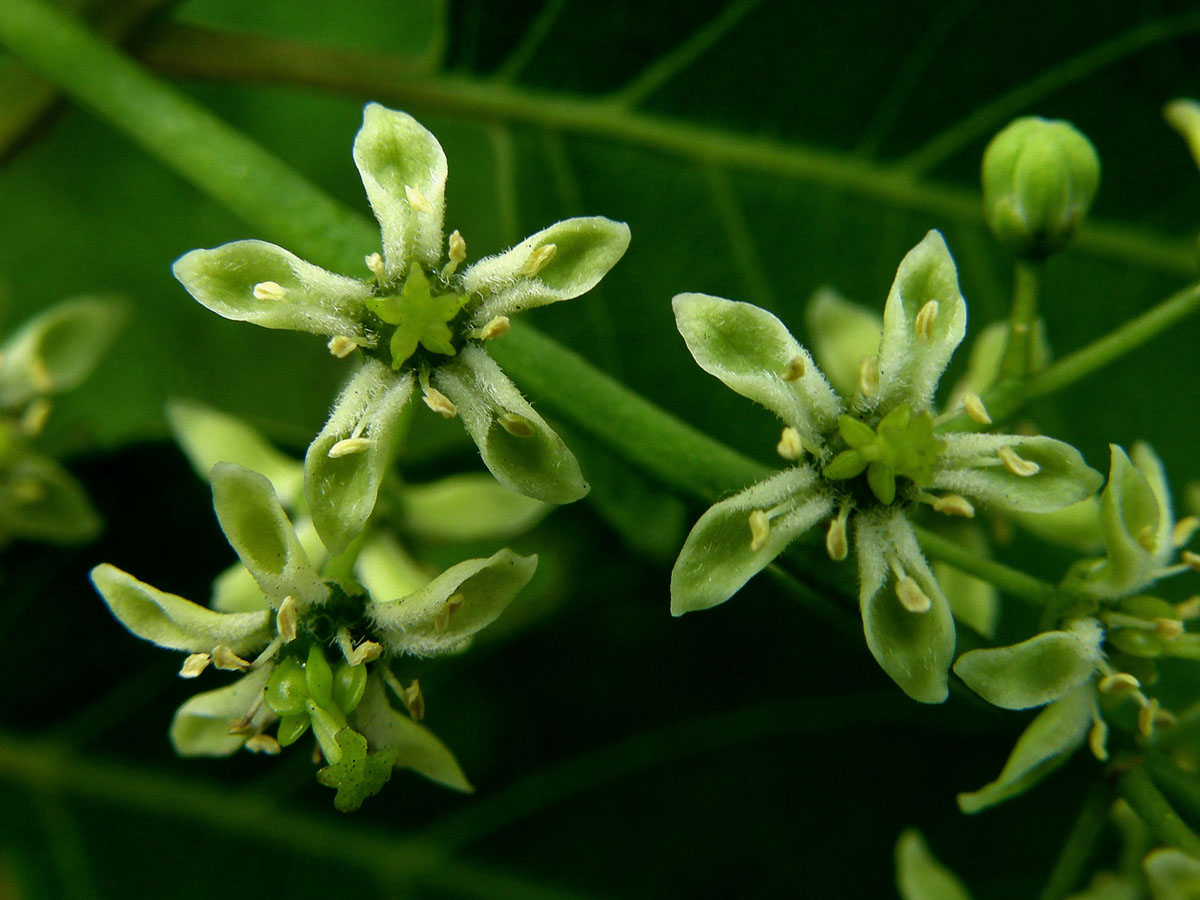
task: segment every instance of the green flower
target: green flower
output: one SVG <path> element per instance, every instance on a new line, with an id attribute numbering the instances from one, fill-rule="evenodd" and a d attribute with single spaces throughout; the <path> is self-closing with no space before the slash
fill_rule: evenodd
<path id="1" fill-rule="evenodd" d="M 875 355 L 864 359 L 853 396 L 836 393 L 811 358 L 776 317 L 751 305 L 698 294 L 682 294 L 673 299 L 678 327 L 699 365 L 737 392 L 768 407 L 785 423 L 777 451 L 796 465 L 712 506 L 700 519 L 685 542 L 672 574 L 672 612 L 677 615 L 723 603 L 801 534 L 826 521 L 826 547 L 833 560 L 845 559 L 852 544 L 859 564 L 861 608 L 868 647 L 885 671 L 913 698 L 929 703 L 945 700 L 955 637 L 950 607 L 919 547 L 907 510 L 919 503 L 949 515 L 972 517 L 977 503 L 995 508 L 1046 511 L 1062 508 L 1093 493 L 1102 480 L 1071 446 L 1047 437 L 1000 434 L 935 434 L 931 410 L 938 381 L 965 332 L 967 308 L 958 288 L 955 266 L 939 233 L 931 232 L 902 261 L 885 307 L 882 332 Z"/>
<path id="2" fill-rule="evenodd" d="M 220 463 L 211 471 L 214 505 L 221 527 L 258 588 L 257 603 L 243 602 L 236 613 L 213 610 L 155 588 L 108 564 L 94 568 L 91 579 L 114 615 L 131 632 L 162 647 L 188 652 L 180 676 L 194 679 L 210 666 L 244 673 L 235 683 L 193 696 L 179 708 L 170 729 L 171 740 L 180 755 L 223 756 L 242 748 L 275 754 L 311 730 L 327 765 L 317 775 L 323 783 L 338 789 L 337 808 L 350 811 L 383 786 L 394 767 L 408 767 L 433 780 L 459 790 L 472 789 L 450 751 L 418 721 L 424 704 L 415 688 L 402 688 L 389 667 L 398 655 L 432 656 L 457 651 L 500 615 L 534 573 L 537 557 L 520 557 L 505 548 L 489 558 L 460 562 L 430 581 L 416 581 L 404 558 L 386 553 L 372 553 L 362 579 L 368 594 L 348 593 L 341 583 L 321 579 L 267 478 L 235 464 Z M 411 714 L 398 713 L 386 698 L 389 689 Z"/>
<path id="3" fill-rule="evenodd" d="M 381 229 L 382 251 L 365 259 L 371 277 L 363 279 L 327 272 L 270 243 L 242 241 L 186 254 L 173 266 L 176 277 L 199 302 L 226 318 L 327 336 L 334 356 L 362 355 L 366 358 L 336 400 L 329 421 L 308 449 L 304 488 L 318 533 L 335 554 L 346 548 L 373 510 L 379 485 L 396 449 L 399 416 L 419 388 L 427 406 L 446 417 L 460 417 L 492 473 L 505 486 L 545 502 L 565 503 L 580 499 L 588 489 L 573 455 L 487 354 L 484 343 L 508 332 L 510 317 L 524 310 L 576 297 L 593 288 L 624 253 L 629 241 L 628 226 L 599 217 L 574 218 L 551 225 L 507 251 L 464 267 L 467 245 L 457 230 L 443 243 L 444 196 L 447 173 L 446 157 L 436 138 L 409 115 L 369 103 L 354 145 L 354 158 Z"/>

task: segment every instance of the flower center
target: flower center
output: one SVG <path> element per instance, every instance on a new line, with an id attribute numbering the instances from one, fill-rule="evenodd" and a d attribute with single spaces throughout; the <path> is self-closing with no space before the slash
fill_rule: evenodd
<path id="1" fill-rule="evenodd" d="M 421 267 L 413 264 L 399 292 L 374 297 L 366 300 L 366 306 L 381 322 L 394 327 L 388 344 L 392 369 L 399 370 L 417 351 L 419 346 L 431 353 L 449 356 L 455 355 L 454 334 L 450 324 L 470 298 L 453 292 L 435 293 L 428 277 Z"/>
<path id="2" fill-rule="evenodd" d="M 932 417 L 928 412 L 914 414 L 909 406 L 901 405 L 889 412 L 875 428 L 849 415 L 841 415 L 838 420 L 839 432 L 848 447 L 833 458 L 823 471 L 825 477 L 832 480 L 848 480 L 866 473 L 866 482 L 871 492 L 880 503 L 889 506 L 896 498 L 896 478 L 903 477 L 918 485 L 928 484 L 933 478 L 933 467 L 941 447 L 939 439 L 934 435 Z"/>

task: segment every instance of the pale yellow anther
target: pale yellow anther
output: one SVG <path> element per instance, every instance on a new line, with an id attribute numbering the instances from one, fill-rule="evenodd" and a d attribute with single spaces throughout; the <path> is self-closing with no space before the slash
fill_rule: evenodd
<path id="1" fill-rule="evenodd" d="M 1188 516 L 1176 522 L 1172 532 L 1172 541 L 1175 547 L 1181 547 L 1189 542 L 1199 527 L 1200 529 L 1200 518 L 1193 516 Z"/>
<path id="2" fill-rule="evenodd" d="M 458 413 L 457 407 L 447 396 L 432 386 L 423 386 L 422 391 L 423 402 L 429 409 L 447 419 L 456 417 Z"/>
<path id="3" fill-rule="evenodd" d="M 534 424 L 526 417 L 513 413 L 505 413 L 497 418 L 497 423 L 511 436 L 523 439 L 533 436 L 535 432 Z"/>
<path id="4" fill-rule="evenodd" d="M 400 688 L 400 699 L 413 721 L 421 721 L 425 714 L 425 703 L 418 679 L 414 679 L 409 686 Z"/>
<path id="5" fill-rule="evenodd" d="M 443 607 L 436 615 L 434 619 L 435 630 L 439 632 L 444 632 L 449 626 L 449 621 L 452 613 L 462 606 L 465 599 L 464 595 L 460 594 L 455 594 L 448 599 Z"/>
<path id="6" fill-rule="evenodd" d="M 859 394 L 865 397 L 871 397 L 878 391 L 879 381 L 878 361 L 876 357 L 866 357 L 860 363 L 858 386 Z"/>
<path id="7" fill-rule="evenodd" d="M 981 398 L 977 394 L 970 392 L 963 393 L 962 400 L 964 409 L 970 419 L 979 424 L 992 424 L 992 420 Z"/>
<path id="8" fill-rule="evenodd" d="M 1088 741 L 1089 747 L 1094 757 L 1100 761 L 1107 761 L 1108 757 L 1107 747 L 1108 725 L 1101 719 L 1096 717 L 1089 732 Z"/>
<path id="9" fill-rule="evenodd" d="M 1184 632 L 1183 622 L 1177 619 L 1162 617 L 1158 617 L 1153 620 L 1158 635 L 1168 641 L 1173 641 L 1179 638 Z"/>
<path id="10" fill-rule="evenodd" d="M 1155 553 L 1158 548 L 1158 541 L 1156 531 L 1154 527 L 1150 525 L 1145 525 L 1139 531 L 1136 537 L 1138 543 L 1149 553 Z"/>
<path id="11" fill-rule="evenodd" d="M 383 258 L 380 253 L 375 252 L 368 255 L 364 258 L 364 262 L 367 268 L 377 279 L 382 280 L 385 274 L 385 264 Z"/>
<path id="12" fill-rule="evenodd" d="M 927 612 L 932 606 L 932 602 L 911 576 L 905 575 L 897 581 L 895 592 L 902 605 L 909 612 L 918 614 Z"/>
<path id="13" fill-rule="evenodd" d="M 27 436 L 36 437 L 42 433 L 53 407 L 51 401 L 43 397 L 39 397 L 31 402 L 22 415 L 20 421 L 20 428 Z"/>
<path id="14" fill-rule="evenodd" d="M 54 387 L 54 379 L 45 361 L 39 356 L 32 356 L 29 362 L 28 371 L 31 383 L 38 393 L 47 393 L 52 391 Z"/>
<path id="15" fill-rule="evenodd" d="M 227 726 L 227 733 L 230 735 L 245 735 L 254 733 L 255 731 L 251 721 L 252 716 L 245 716 L 229 720 Z"/>
<path id="16" fill-rule="evenodd" d="M 748 523 L 751 536 L 749 547 L 754 552 L 760 551 L 766 546 L 770 533 L 770 520 L 765 510 L 753 510 L 748 517 Z"/>
<path id="17" fill-rule="evenodd" d="M 277 739 L 267 734 L 261 732 L 252 736 L 245 742 L 244 746 L 248 751 L 256 753 L 261 753 L 269 755 L 277 755 L 282 752 L 282 748 Z"/>
<path id="18" fill-rule="evenodd" d="M 1144 737 L 1149 737 L 1153 730 L 1154 725 L 1159 713 L 1159 702 L 1155 697 L 1144 703 L 1138 711 L 1137 722 L 1138 732 Z"/>
<path id="19" fill-rule="evenodd" d="M 276 631 L 286 644 L 296 639 L 298 622 L 297 609 L 297 604 L 294 596 L 288 594 L 281 603 L 276 616 Z"/>
<path id="20" fill-rule="evenodd" d="M 1200 595 L 1196 595 L 1175 605 L 1176 614 L 1181 620 L 1188 621 L 1200 618 Z"/>
<path id="21" fill-rule="evenodd" d="M 938 301 L 930 299 L 918 312 L 914 324 L 915 335 L 920 339 L 927 340 L 932 337 L 934 323 L 939 311 Z"/>
<path id="22" fill-rule="evenodd" d="M 827 553 L 832 560 L 840 562 L 846 558 L 848 554 L 847 520 L 849 513 L 849 506 L 843 506 L 839 512 L 838 516 L 832 520 L 827 530 L 825 544 Z"/>
<path id="23" fill-rule="evenodd" d="M 521 275 L 533 277 L 540 273 L 553 258 L 557 251 L 557 244 L 549 243 L 538 248 L 532 252 L 520 271 Z"/>
<path id="24" fill-rule="evenodd" d="M 180 677 L 189 679 L 198 677 L 208 666 L 212 660 L 211 654 L 206 653 L 195 653 L 189 655 L 184 661 L 179 672 Z"/>
<path id="25" fill-rule="evenodd" d="M 799 432 L 796 428 L 789 426 L 782 430 L 781 437 L 776 447 L 777 452 L 782 458 L 793 461 L 797 460 L 803 455 L 804 450 Z"/>
<path id="26" fill-rule="evenodd" d="M 332 445 L 327 452 L 327 457 L 333 459 L 364 452 L 370 447 L 372 442 L 369 438 L 359 437 L 353 437 L 341 440 Z"/>
<path id="27" fill-rule="evenodd" d="M 354 339 L 346 336 L 335 336 L 328 341 L 327 346 L 331 354 L 338 358 L 345 358 L 355 351 L 359 345 Z"/>
<path id="28" fill-rule="evenodd" d="M 212 662 L 217 669 L 226 670 L 245 670 L 250 668 L 250 662 L 238 656 L 227 645 L 217 645 L 212 652 Z"/>
<path id="29" fill-rule="evenodd" d="M 932 504 L 933 509 L 937 512 L 949 515 L 967 518 L 973 518 L 975 514 L 975 507 L 965 498 L 955 493 L 937 498 Z"/>
<path id="30" fill-rule="evenodd" d="M 458 267 L 466 258 L 467 249 L 465 240 L 459 231 L 455 229 L 448 238 L 448 261 L 441 271 L 442 278 L 447 279 L 454 274 Z"/>
<path id="31" fill-rule="evenodd" d="M 404 190 L 407 198 L 414 211 L 423 214 L 429 214 L 433 212 L 433 207 L 427 199 L 419 189 L 411 185 L 405 185 Z"/>
<path id="32" fill-rule="evenodd" d="M 1137 692 L 1140 688 L 1140 681 L 1130 673 L 1118 672 L 1104 677 L 1098 683 L 1097 687 L 1100 693 L 1110 696 L 1121 696 Z"/>
<path id="33" fill-rule="evenodd" d="M 477 332 L 479 340 L 491 340 L 499 338 L 509 333 L 511 329 L 511 324 L 508 316 L 497 316 L 492 319 Z"/>
<path id="34" fill-rule="evenodd" d="M 1040 466 L 1035 462 L 1027 460 L 1021 457 L 1010 447 L 1006 445 L 997 450 L 997 455 L 1003 463 L 1005 468 L 1011 473 L 1020 477 L 1030 477 L 1036 475 L 1040 470 Z"/>
<path id="35" fill-rule="evenodd" d="M 370 640 L 364 640 L 357 645 L 347 659 L 348 665 L 355 666 L 374 661 L 379 658 L 382 653 L 383 648 L 381 644 Z"/>
<path id="36" fill-rule="evenodd" d="M 789 360 L 785 370 L 782 375 L 783 380 L 790 382 L 796 381 L 802 378 L 806 372 L 806 367 L 803 357 L 797 356 Z"/>
<path id="37" fill-rule="evenodd" d="M 1200 555 L 1188 550 L 1183 550 L 1180 554 L 1180 561 L 1194 570 L 1200 571 Z"/>
<path id="38" fill-rule="evenodd" d="M 286 288 L 274 281 L 264 281 L 254 285 L 252 291 L 254 298 L 260 301 L 281 301 L 286 299 L 288 293 Z"/>

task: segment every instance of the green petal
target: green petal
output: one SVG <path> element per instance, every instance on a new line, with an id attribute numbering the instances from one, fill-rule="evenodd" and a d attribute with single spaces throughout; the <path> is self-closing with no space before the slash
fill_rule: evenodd
<path id="1" fill-rule="evenodd" d="M 232 242 L 212 249 L 190 251 L 174 263 L 173 273 L 193 297 L 208 309 L 228 319 L 250 322 L 266 328 L 292 330 L 327 336 L 346 336 L 364 346 L 373 346 L 375 340 L 365 332 L 362 323 L 365 299 L 371 295 L 371 288 L 366 282 L 328 272 L 275 245 L 255 240 Z M 282 296 L 255 297 L 256 286 L 264 295 L 263 285 L 274 285 L 283 290 Z"/>
<path id="2" fill-rule="evenodd" d="M 883 407 L 905 401 L 918 412 L 930 408 L 938 382 L 952 355 L 965 334 L 967 310 L 959 289 L 955 264 L 940 233 L 932 231 L 902 259 L 885 306 L 883 331 L 879 351 L 879 371 L 878 404 Z M 916 328 L 917 316 L 930 301 L 937 301 L 938 313 L 931 321 L 928 337 L 918 337 Z"/>
<path id="3" fill-rule="evenodd" d="M 989 638 L 993 637 L 999 615 L 999 596 L 995 586 L 945 563 L 934 562 L 931 567 L 935 577 L 949 603 L 956 622 L 965 624 L 979 634 Z M 990 550 L 977 523 L 947 523 L 938 529 L 940 534 L 979 557 L 990 558 Z"/>
<path id="4" fill-rule="evenodd" d="M 481 473 L 469 473 L 450 476 L 424 485 L 406 485 L 400 497 L 401 526 L 405 532 L 427 540 L 458 542 L 508 539 L 531 528 L 547 515 L 552 507 L 514 492 L 498 484 L 492 476 Z"/>
<path id="5" fill-rule="evenodd" d="M 1179 850 L 1172 848 L 1161 848 L 1149 854 L 1143 861 L 1143 866 L 1150 888 L 1153 900 L 1194 900 L 1200 896 L 1200 861 Z"/>
<path id="6" fill-rule="evenodd" d="M 833 429 L 841 410 L 841 402 L 808 353 L 774 315 L 756 306 L 701 294 L 679 294 L 672 301 L 678 328 L 695 360 L 705 371 L 719 379 L 734 391 L 768 408 L 787 424 L 797 429 L 806 448 L 812 453 L 823 446 L 822 433 Z M 784 377 L 793 365 L 804 373 L 790 382 Z"/>
<path id="7" fill-rule="evenodd" d="M 1098 489 L 1103 480 L 1100 474 L 1088 466 L 1078 451 L 1066 443 L 1048 437 L 995 434 L 961 434 L 946 435 L 930 487 L 955 492 L 998 509 L 1043 512 L 1058 510 L 1085 499 Z M 997 454 L 1006 446 L 1022 459 L 1039 466 L 1035 475 L 1019 475 L 1009 470 Z"/>
<path id="8" fill-rule="evenodd" d="M 454 361 L 441 366 L 434 372 L 433 383 L 452 400 L 465 427 L 477 445 L 484 463 L 501 484 L 526 496 L 549 503 L 562 504 L 573 502 L 586 495 L 588 488 L 575 458 L 558 436 L 524 398 L 495 362 L 478 346 L 466 345 Z M 501 418 L 505 416 L 514 417 L 527 432 L 518 436 L 503 427 Z"/>
<path id="9" fill-rule="evenodd" d="M 27 451 L 8 462 L 0 472 L 0 539 L 14 537 L 63 544 L 85 543 L 95 538 L 102 529 L 103 524 L 82 486 L 66 469 L 53 460 Z"/>
<path id="10" fill-rule="evenodd" d="M 355 727 L 366 737 L 372 750 L 395 751 L 395 766 L 410 769 L 433 781 L 455 790 L 470 792 L 474 790 L 451 751 L 430 731 L 407 716 L 396 711 L 390 704 L 377 678 L 370 676 L 361 702 L 355 713 Z"/>
<path id="11" fill-rule="evenodd" d="M 351 379 L 335 402 L 330 418 L 308 449 L 305 461 L 305 496 L 317 531 L 332 554 L 340 554 L 361 531 L 374 508 L 379 488 L 394 458 L 399 434 L 400 415 L 412 397 L 414 381 L 413 374 L 396 375 L 387 364 L 369 359 Z M 370 441 L 364 450 L 330 458 L 329 453 L 339 442 L 354 437 L 363 437 Z"/>
<path id="12" fill-rule="evenodd" d="M 934 857 L 925 839 L 918 831 L 910 828 L 901 833 L 895 848 L 896 880 L 901 900 L 970 900 L 970 895 L 960 880 Z"/>
<path id="13" fill-rule="evenodd" d="M 289 519 L 284 511 L 270 482 L 262 475 L 232 463 L 218 463 L 212 470 L 212 484 L 215 510 L 223 531 L 231 545 L 273 606 L 277 607 L 287 595 L 293 596 L 300 609 L 323 602 L 328 597 L 328 590 L 313 569 Z"/>
<path id="14" fill-rule="evenodd" d="M 223 645 L 240 654 L 256 651 L 268 643 L 272 635 L 269 611 L 230 614 L 215 612 L 178 596 L 161 591 L 108 564 L 101 564 L 91 571 L 91 580 L 115 617 L 132 633 L 159 646 L 191 652 L 212 652 L 216 646 Z"/>
<path id="15" fill-rule="evenodd" d="M 1023 733 L 997 779 L 977 791 L 958 794 L 958 806 L 965 813 L 975 813 L 1023 793 L 1060 765 L 1084 743 L 1091 726 L 1095 702 L 1093 689 L 1089 683 L 1079 687 L 1041 711 Z"/>
<path id="16" fill-rule="evenodd" d="M 974 691 L 990 703 L 1006 709 L 1027 709 L 1055 701 L 1090 679 L 1103 655 L 1100 648 L 1103 632 L 1098 622 L 1088 619 L 1079 621 L 1070 630 L 1046 632 L 1012 646 L 973 650 L 961 656 L 954 666 L 955 673 Z"/>
<path id="17" fill-rule="evenodd" d="M 862 360 L 875 356 L 878 350 L 883 324 L 881 316 L 873 310 L 847 300 L 832 288 L 822 287 L 811 297 L 806 312 L 806 323 L 815 359 L 841 397 L 853 398 L 858 392 Z"/>
<path id="18" fill-rule="evenodd" d="M 355 577 L 371 597 L 386 601 L 405 597 L 418 591 L 432 580 L 432 574 L 425 571 L 392 534 L 378 530 L 370 532 L 362 544 L 355 562 Z"/>
<path id="19" fill-rule="evenodd" d="M 71 390 L 82 383 L 107 351 L 124 323 L 127 312 L 125 303 L 112 298 L 80 297 L 59 303 L 30 319 L 5 342 L 0 358 L 0 405 L 11 408 L 18 406 L 37 395 L 53 394 Z"/>
<path id="20" fill-rule="evenodd" d="M 209 603 L 210 608 L 222 612 L 244 612 L 271 609 L 270 602 L 259 585 L 241 562 L 237 562 L 218 575 L 213 582 Z M 320 572 L 328 554 L 309 518 L 298 518 L 295 523 L 295 532 L 313 568 Z"/>
<path id="21" fill-rule="evenodd" d="M 918 545 L 910 523 L 901 511 L 888 514 L 860 514 L 855 517 L 855 546 L 860 568 L 860 603 L 866 640 L 871 653 L 887 674 L 913 699 L 927 703 L 942 703 L 948 695 L 948 671 L 954 655 L 955 629 L 949 605 Z M 896 560 L 930 600 L 930 608 L 922 613 L 911 612 L 902 605 L 894 590 L 884 590 L 885 585 L 896 587 L 889 559 Z"/>
<path id="22" fill-rule="evenodd" d="M 467 294 L 482 295 L 483 300 L 473 318 L 475 325 L 481 326 L 498 316 L 512 316 L 524 310 L 580 296 L 593 288 L 625 253 L 631 238 L 628 225 L 601 217 L 580 217 L 559 222 L 535 234 L 506 252 L 480 260 L 462 272 L 461 287 Z M 527 267 L 533 254 L 552 243 L 556 248 L 547 263 L 534 274 L 529 275 Z"/>
<path id="23" fill-rule="evenodd" d="M 168 421 L 172 432 L 198 474 L 207 481 L 214 465 L 220 462 L 235 463 L 268 478 L 283 501 L 290 507 L 300 498 L 303 479 L 303 467 L 300 462 L 280 452 L 267 441 L 259 431 L 240 419 L 194 401 L 171 400 L 166 407 Z"/>
<path id="24" fill-rule="evenodd" d="M 177 753 L 183 756 L 228 756 L 240 749 L 249 734 L 229 734 L 229 722 L 245 716 L 261 695 L 272 670 L 271 666 L 261 666 L 228 686 L 194 695 L 177 709 L 170 727 L 170 739 Z M 253 728 L 261 727 L 272 714 L 265 704 L 261 704 L 251 722 Z"/>
<path id="25" fill-rule="evenodd" d="M 434 135 L 407 114 L 371 102 L 365 106 L 363 124 L 354 141 L 353 158 L 359 170 L 370 204 L 380 225 L 387 278 L 395 279 L 402 275 L 410 261 L 432 268 L 441 257 L 447 163 L 444 151 Z M 416 190 L 428 207 L 420 210 L 413 205 L 406 188 Z"/>
<path id="26" fill-rule="evenodd" d="M 671 579 L 671 613 L 676 616 L 722 604 L 782 552 L 789 543 L 832 512 L 835 501 L 820 490 L 820 483 L 814 470 L 806 466 L 796 466 L 778 473 L 716 504 L 703 514 L 688 536 L 673 569 Z M 749 518 L 754 511 L 774 511 L 769 531 L 759 550 L 752 548 Z"/>
<path id="27" fill-rule="evenodd" d="M 1056 511 L 1045 513 L 1030 513 L 1010 510 L 1010 515 L 1019 526 L 1041 539 L 1083 553 L 1095 553 L 1103 547 L 1099 496 L 1092 496 Z"/>
<path id="28" fill-rule="evenodd" d="M 366 610 L 381 631 L 381 640 L 390 652 L 427 656 L 454 652 L 464 647 L 472 636 L 497 618 L 533 576 L 537 563 L 537 556 L 522 557 L 505 548 L 487 559 L 468 560 L 451 567 L 419 591 L 388 602 L 368 602 Z"/>

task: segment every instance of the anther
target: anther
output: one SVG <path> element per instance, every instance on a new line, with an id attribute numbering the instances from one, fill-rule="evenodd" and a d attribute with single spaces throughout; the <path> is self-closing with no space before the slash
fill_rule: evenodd
<path id="1" fill-rule="evenodd" d="M 425 703 L 418 679 L 414 679 L 409 686 L 400 688 L 400 699 L 413 721 L 421 721 L 425 714 Z"/>
<path id="2" fill-rule="evenodd" d="M 962 397 L 963 407 L 969 418 L 976 423 L 985 425 L 992 424 L 992 420 L 981 398 L 977 394 L 970 392 L 965 392 Z"/>
<path id="3" fill-rule="evenodd" d="M 783 429 L 780 439 L 776 447 L 777 452 L 782 458 L 793 461 L 799 459 L 803 454 L 804 450 L 799 432 L 796 428 L 789 426 Z"/>
<path id="4" fill-rule="evenodd" d="M 44 359 L 39 356 L 33 356 L 29 363 L 29 374 L 31 383 L 38 393 L 50 393 L 54 388 L 54 379 Z"/>
<path id="5" fill-rule="evenodd" d="M 288 595 L 283 599 L 276 616 L 276 631 L 286 644 L 297 637 L 297 604 L 294 596 Z"/>
<path id="6" fill-rule="evenodd" d="M 749 514 L 748 521 L 751 537 L 749 548 L 754 552 L 760 551 L 766 546 L 770 533 L 770 523 L 767 513 L 762 510 L 754 510 Z"/>
<path id="7" fill-rule="evenodd" d="M 458 266 L 466 259 L 466 243 L 459 230 L 454 230 L 448 238 L 448 262 L 441 271 L 442 278 L 448 278 L 455 273 Z"/>
<path id="8" fill-rule="evenodd" d="M 1100 693 L 1111 696 L 1121 696 L 1135 692 L 1140 689 L 1140 681 L 1130 673 L 1119 672 L 1106 676 L 1099 681 L 1097 687 Z"/>
<path id="9" fill-rule="evenodd" d="M 1194 570 L 1200 571 L 1200 555 L 1188 550 L 1181 550 L 1180 557 L 1181 562 Z"/>
<path id="10" fill-rule="evenodd" d="M 429 409 L 448 419 L 457 416 L 458 410 L 454 403 L 444 394 L 432 386 L 422 385 L 423 400 Z"/>
<path id="11" fill-rule="evenodd" d="M 41 434 L 52 410 L 52 403 L 44 397 L 39 397 L 31 402 L 22 415 L 20 421 L 20 428 L 28 436 L 35 437 Z"/>
<path id="12" fill-rule="evenodd" d="M 832 520 L 827 530 L 825 543 L 827 552 L 830 558 L 835 561 L 842 561 L 848 556 L 848 548 L 847 529 L 846 525 L 850 510 L 849 505 L 844 505 L 839 511 L 837 517 Z"/>
<path id="13" fill-rule="evenodd" d="M 791 382 L 797 381 L 805 375 L 806 369 L 804 359 L 800 356 L 796 356 L 789 361 L 782 377 L 784 381 Z"/>
<path id="14" fill-rule="evenodd" d="M 866 357 L 860 363 L 858 386 L 859 393 L 864 397 L 871 397 L 878 391 L 879 379 L 878 360 L 874 357 Z"/>
<path id="15" fill-rule="evenodd" d="M 1172 532 L 1172 540 L 1175 547 L 1181 547 L 1190 541 L 1190 540 L 1200 526 L 1200 519 L 1195 516 L 1189 516 L 1179 520 L 1176 524 Z"/>
<path id="16" fill-rule="evenodd" d="M 217 645 L 212 652 L 213 665 L 218 669 L 225 670 L 245 670 L 250 668 L 250 662 L 238 656 L 227 645 Z"/>
<path id="17" fill-rule="evenodd" d="M 526 417 L 513 413 L 505 413 L 498 417 L 496 421 L 511 436 L 523 439 L 533 436 L 535 429 L 531 421 Z"/>
<path id="18" fill-rule="evenodd" d="M 267 734 L 261 732 L 254 735 L 247 740 L 244 745 L 248 751 L 256 753 L 261 753 L 269 755 L 278 755 L 282 752 L 282 748 L 277 739 Z"/>
<path id="19" fill-rule="evenodd" d="M 188 656 L 184 661 L 179 672 L 180 677 L 189 679 L 197 677 L 208 667 L 212 660 L 212 656 L 207 653 L 195 653 Z"/>
<path id="20" fill-rule="evenodd" d="M 381 253 L 375 252 L 368 255 L 364 258 L 364 262 L 369 271 L 379 280 L 383 280 L 385 273 L 385 266 Z"/>
<path id="21" fill-rule="evenodd" d="M 956 493 L 936 498 L 931 507 L 937 512 L 949 515 L 967 518 L 973 518 L 975 514 L 975 507 L 965 498 Z"/>
<path id="22" fill-rule="evenodd" d="M 495 339 L 505 336 L 511 329 L 511 324 L 508 316 L 497 316 L 492 319 L 484 326 L 475 333 L 478 339 L 486 341 Z"/>
<path id="23" fill-rule="evenodd" d="M 374 661 L 380 657 L 383 649 L 381 644 L 370 640 L 362 640 L 346 658 L 349 665 L 355 666 Z"/>
<path id="24" fill-rule="evenodd" d="M 557 245 L 553 243 L 548 243 L 534 250 L 520 270 L 520 274 L 531 277 L 539 274 L 553 258 L 557 251 Z"/>
<path id="25" fill-rule="evenodd" d="M 1138 712 L 1137 721 L 1138 732 L 1144 737 L 1148 737 L 1151 735 L 1157 715 L 1159 711 L 1159 702 L 1157 698 L 1153 698 L 1143 704 Z"/>
<path id="26" fill-rule="evenodd" d="M 905 575 L 896 583 L 895 592 L 902 605 L 908 611 L 914 613 L 926 613 L 932 606 L 932 602 L 911 576 Z"/>
<path id="27" fill-rule="evenodd" d="M 327 346 L 332 355 L 338 358 L 346 358 L 358 348 L 359 344 L 352 338 L 345 336 L 335 336 L 328 341 Z"/>
<path id="28" fill-rule="evenodd" d="M 933 325 L 939 311 L 939 303 L 935 300 L 929 300 L 919 311 L 915 317 L 914 328 L 917 338 L 929 340 L 933 333 Z"/>
<path id="29" fill-rule="evenodd" d="M 1182 620 L 1186 621 L 1200 618 L 1200 595 L 1196 595 L 1175 605 L 1176 615 Z"/>
<path id="30" fill-rule="evenodd" d="M 1088 741 L 1089 747 L 1094 757 L 1101 762 L 1107 761 L 1108 755 L 1106 746 L 1108 734 L 1108 725 L 1100 718 L 1096 716 L 1089 732 Z"/>
<path id="31" fill-rule="evenodd" d="M 1172 641 L 1176 640 L 1183 634 L 1184 630 L 1183 623 L 1177 619 L 1162 617 L 1158 617 L 1152 620 L 1159 636 L 1168 641 Z"/>
<path id="32" fill-rule="evenodd" d="M 333 459 L 364 452 L 370 447 L 372 442 L 369 438 L 359 437 L 353 437 L 341 440 L 332 445 L 327 452 L 327 457 Z"/>
<path id="33" fill-rule="evenodd" d="M 405 185 L 404 190 L 407 198 L 411 206 L 416 212 L 424 214 L 429 214 L 433 212 L 433 207 L 418 188 L 410 185 Z"/>
<path id="34" fill-rule="evenodd" d="M 1149 553 L 1155 553 L 1158 548 L 1158 541 L 1156 531 L 1154 527 L 1150 525 L 1145 525 L 1139 531 L 1136 537 L 1139 544 Z"/>
<path id="35" fill-rule="evenodd" d="M 462 606 L 465 599 L 464 594 L 455 594 L 448 599 L 443 607 L 437 614 L 434 619 L 435 630 L 439 632 L 443 632 L 449 627 L 449 620 L 452 613 Z"/>
<path id="36" fill-rule="evenodd" d="M 273 281 L 266 281 L 255 284 L 253 287 L 252 293 L 255 299 L 262 301 L 281 301 L 287 298 L 287 290 L 281 285 Z"/>
<path id="37" fill-rule="evenodd" d="M 1040 466 L 1035 462 L 1027 460 L 1021 457 L 1010 447 L 1006 445 L 997 450 L 997 455 L 1003 463 L 1005 468 L 1011 473 L 1020 477 L 1030 477 L 1036 475 L 1040 470 Z"/>

